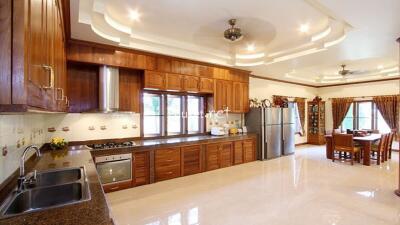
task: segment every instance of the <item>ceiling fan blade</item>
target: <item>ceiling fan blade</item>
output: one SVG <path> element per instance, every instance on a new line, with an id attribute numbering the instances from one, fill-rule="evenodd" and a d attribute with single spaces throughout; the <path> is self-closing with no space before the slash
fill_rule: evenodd
<path id="1" fill-rule="evenodd" d="M 350 71 L 350 74 L 355 75 L 360 75 L 370 72 L 367 70 L 357 70 L 355 71 Z"/>

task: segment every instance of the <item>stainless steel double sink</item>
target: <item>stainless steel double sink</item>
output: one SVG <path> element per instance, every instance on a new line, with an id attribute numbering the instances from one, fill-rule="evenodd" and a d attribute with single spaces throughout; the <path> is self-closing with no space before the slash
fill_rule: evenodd
<path id="1" fill-rule="evenodd" d="M 0 211 L 0 218 L 8 217 L 51 208 L 59 207 L 71 204 L 79 203 L 91 199 L 89 185 L 87 180 L 85 168 L 83 167 L 77 167 L 75 168 L 60 169 L 37 172 L 35 182 L 31 183 L 25 183 L 21 191 L 17 191 L 17 189 L 11 193 L 1 206 Z M 33 177 L 35 173 L 31 173 L 26 176 L 26 178 Z"/>

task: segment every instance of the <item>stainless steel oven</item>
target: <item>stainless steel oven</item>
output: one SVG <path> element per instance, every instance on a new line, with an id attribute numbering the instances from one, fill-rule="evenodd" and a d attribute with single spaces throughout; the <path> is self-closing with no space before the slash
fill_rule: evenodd
<path id="1" fill-rule="evenodd" d="M 112 184 L 127 181 L 132 181 L 132 154 L 119 154 L 115 155 L 103 156 L 95 157 L 96 168 L 102 184 Z"/>

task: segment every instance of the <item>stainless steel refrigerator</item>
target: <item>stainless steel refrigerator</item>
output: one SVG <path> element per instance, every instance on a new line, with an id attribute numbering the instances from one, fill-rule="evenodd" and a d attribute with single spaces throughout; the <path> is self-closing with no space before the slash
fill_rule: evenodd
<path id="1" fill-rule="evenodd" d="M 282 111 L 282 139 L 283 143 L 282 154 L 285 155 L 289 155 L 294 153 L 295 147 L 295 141 L 296 123 L 295 110 L 294 106 L 289 108 L 283 108 Z"/>
<path id="2" fill-rule="evenodd" d="M 282 153 L 282 108 L 251 108 L 249 112 L 245 115 L 245 121 L 248 132 L 256 133 L 258 136 L 257 153 L 259 160 L 273 159 L 272 158 L 280 157 Z"/>

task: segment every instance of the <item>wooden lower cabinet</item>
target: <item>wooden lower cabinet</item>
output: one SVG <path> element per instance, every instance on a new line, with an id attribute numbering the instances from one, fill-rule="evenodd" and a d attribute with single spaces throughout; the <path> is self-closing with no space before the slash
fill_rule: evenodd
<path id="1" fill-rule="evenodd" d="M 193 145 L 189 146 L 185 146 L 181 148 L 181 159 L 182 166 L 181 164 L 182 170 L 182 176 L 190 175 L 194 174 L 199 173 L 202 171 L 201 160 L 201 145 Z"/>
<path id="2" fill-rule="evenodd" d="M 234 165 L 241 164 L 244 162 L 243 145 L 243 141 L 235 141 L 234 144 Z"/>
<path id="3" fill-rule="evenodd" d="M 243 140 L 243 150 L 244 160 L 245 164 L 247 162 L 255 161 L 256 159 L 255 153 L 256 155 L 255 148 L 255 143 L 254 139 Z"/>
<path id="4" fill-rule="evenodd" d="M 220 151 L 219 149 L 220 157 L 220 168 L 222 168 L 232 166 L 233 162 L 233 143 L 231 142 L 225 142 L 227 143 L 222 143 L 220 146 Z"/>
<path id="5" fill-rule="evenodd" d="M 150 183 L 150 154 L 149 150 L 144 152 L 138 152 L 134 153 L 134 163 L 133 170 L 134 177 L 133 184 L 134 186 L 138 186 L 148 184 Z"/>
<path id="6" fill-rule="evenodd" d="M 122 182 L 115 184 L 103 185 L 104 191 L 108 192 L 120 190 L 127 188 L 143 185 L 161 181 L 218 169 L 244 163 L 251 162 L 256 160 L 256 143 L 255 138 L 249 138 L 243 140 L 216 142 L 186 145 L 177 147 L 170 147 L 148 150 L 139 151 L 133 153 L 133 178 L 132 182 Z"/>
<path id="7" fill-rule="evenodd" d="M 206 145 L 205 156 L 205 170 L 207 171 L 214 170 L 220 168 L 220 156 L 219 152 L 220 144 L 218 143 L 211 143 L 213 144 L 208 144 Z"/>
<path id="8" fill-rule="evenodd" d="M 181 158 L 180 149 L 181 148 L 177 147 L 175 148 L 171 148 L 159 149 L 155 150 L 155 182 L 159 181 L 166 180 L 178 177 L 182 176 L 181 175 Z"/>

